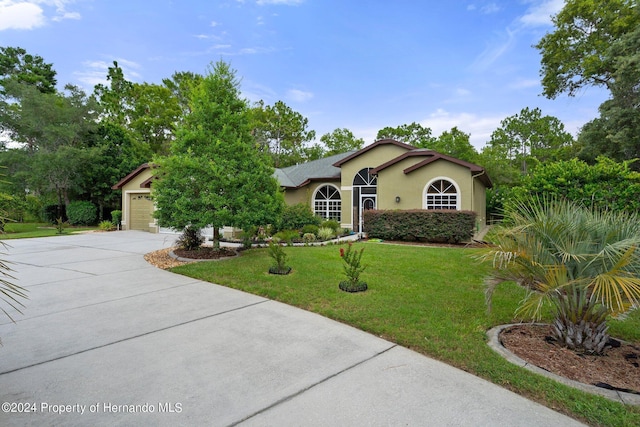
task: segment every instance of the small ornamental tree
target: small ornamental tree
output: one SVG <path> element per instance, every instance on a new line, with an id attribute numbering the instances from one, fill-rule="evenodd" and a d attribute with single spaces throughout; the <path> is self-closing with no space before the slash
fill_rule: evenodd
<path id="1" fill-rule="evenodd" d="M 286 275 L 291 271 L 291 267 L 286 265 L 287 260 L 287 256 L 282 246 L 279 242 L 271 240 L 269 243 L 268 251 L 269 255 L 274 261 L 274 265 L 269 268 L 269 273 L 274 274 Z"/>
<path id="2" fill-rule="evenodd" d="M 359 250 L 353 250 L 353 245 L 349 241 L 346 252 L 344 248 L 340 248 L 340 256 L 343 262 L 344 273 L 347 279 L 348 280 L 340 282 L 339 287 L 341 290 L 349 292 L 358 292 L 367 290 L 367 283 L 360 281 L 360 276 L 367 266 L 363 266 L 361 261 L 364 250 L 364 247 Z"/>
<path id="3" fill-rule="evenodd" d="M 201 228 L 212 226 L 214 230 L 214 246 L 219 247 L 218 229 L 224 226 L 232 226 L 247 230 L 254 226 L 274 223 L 282 210 L 283 198 L 277 181 L 273 176 L 274 170 L 265 154 L 260 152 L 251 133 L 247 102 L 240 98 L 239 84 L 232 69 L 221 60 L 213 66 L 208 73 L 190 93 L 190 111 L 179 129 L 169 156 L 157 158 L 155 162 L 158 166 L 154 171 L 158 179 L 154 184 L 154 197 L 158 208 L 154 214 L 162 226 L 182 230 L 187 226 Z"/>

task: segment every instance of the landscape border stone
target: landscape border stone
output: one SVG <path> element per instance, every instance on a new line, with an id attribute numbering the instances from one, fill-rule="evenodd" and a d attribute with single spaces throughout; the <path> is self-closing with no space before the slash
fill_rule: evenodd
<path id="1" fill-rule="evenodd" d="M 492 349 L 503 357 L 509 362 L 533 372 L 554 380 L 566 385 L 589 393 L 598 395 L 623 404 L 630 405 L 640 405 L 640 395 L 614 390 L 610 390 L 568 379 L 548 371 L 532 364 L 520 358 L 504 347 L 500 341 L 499 336 L 502 331 L 509 328 L 520 324 L 507 324 L 497 326 L 487 331 L 488 344 Z"/>

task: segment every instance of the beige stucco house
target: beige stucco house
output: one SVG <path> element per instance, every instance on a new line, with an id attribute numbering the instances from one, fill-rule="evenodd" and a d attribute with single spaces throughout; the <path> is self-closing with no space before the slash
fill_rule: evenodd
<path id="1" fill-rule="evenodd" d="M 340 221 L 342 227 L 362 232 L 362 212 L 369 209 L 393 210 L 424 209 L 445 209 L 468 210 L 477 212 L 478 228 L 486 223 L 486 189 L 493 186 L 483 167 L 426 149 L 421 149 L 390 139 L 378 140 L 363 149 L 276 170 L 275 175 L 284 191 L 286 204 L 304 203 L 309 205 L 316 215 Z M 152 178 L 150 165 L 144 164 L 112 187 L 122 191 L 123 228 L 156 232 L 161 231 L 152 216 L 153 204 L 150 198 Z"/>
<path id="2" fill-rule="evenodd" d="M 358 151 L 346 153 L 307 163 L 276 170 L 276 174 L 285 192 L 285 199 L 288 204 L 308 203 L 317 215 L 338 220 L 343 227 L 362 232 L 362 211 L 369 209 L 393 210 L 426 209 L 445 209 L 468 210 L 476 212 L 479 227 L 486 223 L 486 189 L 493 186 L 483 167 L 430 150 L 421 149 L 390 139 L 383 139 L 376 142 Z"/>

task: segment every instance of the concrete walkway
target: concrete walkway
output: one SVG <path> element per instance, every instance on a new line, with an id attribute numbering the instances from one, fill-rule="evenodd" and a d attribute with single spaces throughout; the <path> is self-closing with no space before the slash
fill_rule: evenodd
<path id="1" fill-rule="evenodd" d="M 112 232 L 11 241 L 6 258 L 12 263 L 18 283 L 30 290 L 23 316 L 17 315 L 15 324 L 0 316 L 0 403 L 6 402 L 0 415 L 0 426 L 88 425 L 317 426 L 576 426 L 580 423 L 481 379 L 371 335 L 314 314 L 255 296 L 159 270 L 143 261 L 144 253 L 171 246 L 175 237 L 137 232 Z"/>

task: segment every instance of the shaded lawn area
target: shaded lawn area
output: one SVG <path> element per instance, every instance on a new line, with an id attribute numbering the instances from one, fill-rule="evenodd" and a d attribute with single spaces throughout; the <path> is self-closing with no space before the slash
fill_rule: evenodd
<path id="1" fill-rule="evenodd" d="M 357 243 L 353 249 L 364 247 L 363 263 L 368 266 L 361 278 L 369 284 L 367 292 L 351 294 L 339 290 L 338 285 L 344 278 L 338 246 L 284 248 L 293 273 L 285 276 L 269 275 L 267 269 L 273 264 L 265 248 L 244 251 L 240 257 L 219 262 L 196 263 L 174 268 L 173 272 L 245 291 L 305 309 L 356 327 L 479 376 L 592 425 L 625 426 L 640 426 L 640 408 L 629 407 L 576 390 L 508 363 L 486 345 L 486 331 L 496 325 L 514 322 L 513 313 L 525 292 L 514 285 L 502 284 L 494 296 L 492 313 L 486 313 L 483 279 L 490 268 L 470 257 L 475 253 L 473 249 L 425 247 L 372 243 Z M 636 310 L 625 322 L 612 321 L 610 331 L 613 336 L 640 343 L 640 310 Z"/>
<path id="2" fill-rule="evenodd" d="M 60 235 L 55 226 L 47 223 L 19 223 L 9 222 L 5 224 L 4 233 L 0 233 L 0 240 L 5 239 L 33 238 L 34 237 L 46 237 Z M 98 229 L 95 227 L 78 227 L 65 225 L 62 235 L 67 235 L 82 231 Z"/>

